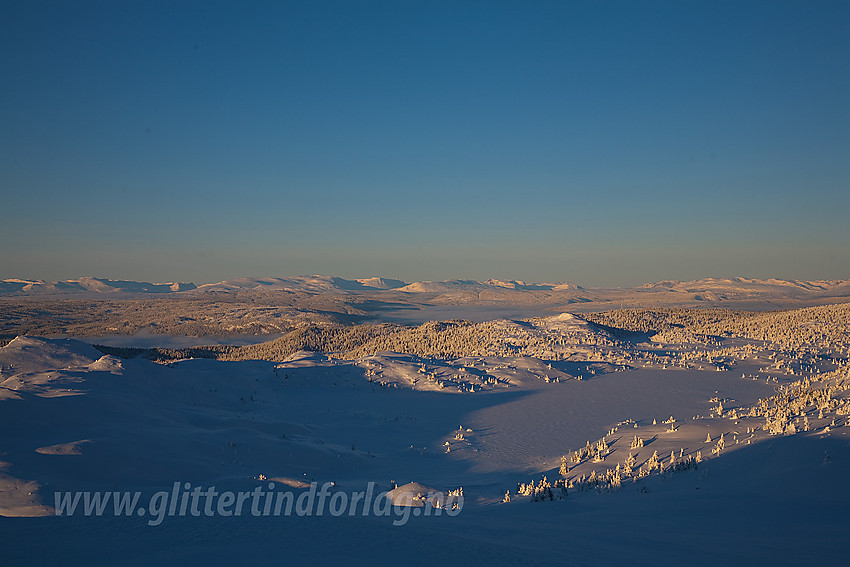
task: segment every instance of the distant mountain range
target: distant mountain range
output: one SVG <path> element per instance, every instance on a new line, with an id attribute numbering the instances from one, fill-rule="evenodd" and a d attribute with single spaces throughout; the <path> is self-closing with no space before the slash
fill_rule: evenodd
<path id="1" fill-rule="evenodd" d="M 409 283 L 401 280 L 376 277 L 350 280 L 337 277 L 316 275 L 279 278 L 242 278 L 198 286 L 197 290 L 208 291 L 258 290 L 305 292 L 350 291 L 370 291 L 391 290 L 414 293 L 449 293 L 455 291 L 482 291 L 490 289 L 507 289 L 536 291 L 551 290 L 574 290 L 582 288 L 572 283 L 530 284 L 520 281 L 505 281 L 490 279 L 483 282 L 475 280 L 462 280 L 426 281 Z"/>
<path id="2" fill-rule="evenodd" d="M 651 291 L 663 291 L 694 295 L 696 299 L 708 301 L 720 301 L 734 297 L 761 295 L 777 297 L 794 297 L 812 295 L 817 295 L 841 297 L 850 296 L 850 280 L 809 280 L 755 279 L 735 277 L 733 278 L 707 278 L 691 281 L 666 281 L 647 284 L 635 289 Z"/>
<path id="3" fill-rule="evenodd" d="M 51 282 L 41 280 L 13 279 L 0 280 L 0 296 L 48 296 L 118 294 L 169 294 L 226 292 L 277 291 L 314 294 L 325 293 L 378 293 L 385 291 L 431 294 L 445 294 L 475 292 L 572 292 L 597 297 L 620 296 L 625 293 L 686 295 L 697 301 L 715 302 L 744 296 L 791 297 L 817 295 L 841 297 L 850 296 L 850 280 L 800 280 L 733 278 L 708 278 L 690 281 L 662 281 L 633 288 L 584 288 L 573 283 L 532 283 L 491 279 L 485 281 L 467 280 L 422 281 L 409 283 L 402 280 L 378 277 L 355 279 L 316 275 L 306 276 L 255 278 L 239 278 L 198 286 L 190 282 L 154 283 L 91 277 Z"/>
<path id="4" fill-rule="evenodd" d="M 82 277 L 76 280 L 67 280 L 52 282 L 41 280 L 10 279 L 0 280 L 0 295 L 58 295 L 88 293 L 114 293 L 118 292 L 133 293 L 168 293 L 193 290 L 198 287 L 192 283 L 154 283 L 123 280 L 112 280 L 103 278 L 87 277 Z"/>

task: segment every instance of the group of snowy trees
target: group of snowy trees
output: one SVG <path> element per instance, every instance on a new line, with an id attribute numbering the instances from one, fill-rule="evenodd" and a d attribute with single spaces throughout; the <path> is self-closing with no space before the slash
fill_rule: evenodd
<path id="1" fill-rule="evenodd" d="M 656 334 L 655 339 L 661 342 L 696 342 L 695 337 L 704 342 L 711 342 L 711 337 L 739 337 L 769 342 L 779 348 L 798 349 L 802 347 L 835 350 L 845 353 L 850 352 L 850 303 L 845 303 L 792 310 L 764 312 L 736 311 L 721 309 L 677 309 L 671 308 L 649 309 L 624 309 L 584 314 L 584 319 L 603 325 L 634 331 Z"/>
<path id="2" fill-rule="evenodd" d="M 850 399 L 838 395 L 850 389 L 850 375 L 846 366 L 832 372 L 817 376 L 816 379 L 808 378 L 786 385 L 780 385 L 775 396 L 763 399 L 741 414 L 747 417 L 761 417 L 765 419 L 764 429 L 773 434 L 794 434 L 799 428 L 807 432 L 810 428 L 809 418 L 823 420 L 830 413 L 836 416 L 850 415 Z M 834 426 L 835 416 L 830 423 Z"/>
<path id="3" fill-rule="evenodd" d="M 536 482 L 533 480 L 529 483 L 522 483 L 518 484 L 516 492 L 518 496 L 530 496 L 531 502 L 547 501 L 551 501 L 556 498 L 560 500 L 566 498 L 568 494 L 566 479 L 559 479 L 554 482 L 550 482 L 544 475 L 542 479 Z M 502 501 L 509 502 L 511 498 L 509 490 Z"/>
<path id="4" fill-rule="evenodd" d="M 678 455 L 672 451 L 668 459 L 662 459 L 656 450 L 639 468 L 635 456 L 630 452 L 624 463 L 602 470 L 593 469 L 588 473 L 580 474 L 568 479 L 568 468 L 566 456 L 562 457 L 559 472 L 560 478 L 551 482 L 545 475 L 538 481 L 532 480 L 528 483 L 518 483 L 516 490 L 516 497 L 529 497 L 532 502 L 559 500 L 566 498 L 570 490 L 581 492 L 592 490 L 599 492 L 611 492 L 619 490 L 627 480 L 636 480 L 647 477 L 654 473 L 666 474 L 697 468 L 702 459 L 701 450 L 692 455 L 685 455 L 681 449 Z M 507 491 L 502 501 L 507 503 L 512 501 L 511 491 Z"/>
<path id="5" fill-rule="evenodd" d="M 717 419 L 727 419 L 737 424 L 743 419 L 764 418 L 764 426 L 748 425 L 745 432 L 753 437 L 759 429 L 768 433 L 788 435 L 818 427 L 826 434 L 831 428 L 850 425 L 846 416 L 850 416 L 850 363 L 845 362 L 836 370 L 777 387 L 776 395 L 762 399 L 750 406 L 725 410 L 720 399 L 715 397 Z M 618 490 L 628 479 L 634 481 L 656 474 L 667 474 L 697 468 L 703 459 L 701 448 L 686 455 L 683 448 L 671 452 L 668 458 L 664 458 L 655 450 L 641 465 L 633 451 L 643 448 L 645 444 L 640 436 L 634 434 L 627 457 L 613 468 L 600 469 L 589 464 L 604 462 L 611 452 L 606 436 L 594 444 L 588 441 L 584 447 L 574 451 L 569 459 L 575 466 L 569 467 L 567 455 L 562 456 L 558 473 L 561 478 L 554 482 L 547 481 L 545 475 L 541 481 L 519 484 L 517 496 L 531 496 L 532 501 L 551 500 L 554 493 L 564 498 L 569 490 L 585 491 L 593 489 L 599 492 Z M 720 455 L 727 447 L 727 433 L 737 445 L 739 432 L 732 430 L 714 437 L 707 432 L 703 448 L 710 448 L 712 456 Z M 503 501 L 512 501 L 509 491 Z M 552 492 L 555 488 L 563 488 L 563 493 Z M 673 417 L 665 422 L 673 425 Z M 582 466 L 585 472 L 575 471 Z M 617 431 L 616 426 L 609 434 Z"/>
<path id="6" fill-rule="evenodd" d="M 604 437 L 591 446 L 589 440 L 585 447 L 578 450 L 574 451 L 571 457 L 571 461 L 576 464 L 579 464 L 589 459 L 596 463 L 604 461 L 610 451 L 610 450 L 605 437 Z M 562 457 L 562 465 L 566 465 L 566 457 Z"/>

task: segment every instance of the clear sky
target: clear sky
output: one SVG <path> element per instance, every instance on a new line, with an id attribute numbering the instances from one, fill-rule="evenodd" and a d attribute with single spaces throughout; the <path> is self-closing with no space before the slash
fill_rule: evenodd
<path id="1" fill-rule="evenodd" d="M 810 279 L 850 278 L 850 1 L 806 1 L 432 1 L 119 2 L 3 0 L 0 14 L 0 278 L 68 279 L 85 275 L 139 280 L 212 282 L 234 277 L 324 273 L 346 277 L 387 276 L 410 280 L 489 277 L 616 286 L 663 280 L 735 275 Z"/>

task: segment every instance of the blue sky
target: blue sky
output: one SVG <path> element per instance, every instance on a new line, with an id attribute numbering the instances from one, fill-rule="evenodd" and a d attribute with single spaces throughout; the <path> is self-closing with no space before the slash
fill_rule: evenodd
<path id="1" fill-rule="evenodd" d="M 617 286 L 661 280 L 733 275 L 816 279 L 850 277 L 850 2 L 628 2 L 316 1 L 299 2 L 2 2 L 0 22 L 0 277 L 62 279 L 88 275 L 128 279 L 209 282 L 234 277 L 319 273 L 353 277 L 380 275 L 410 280 L 490 277 Z"/>

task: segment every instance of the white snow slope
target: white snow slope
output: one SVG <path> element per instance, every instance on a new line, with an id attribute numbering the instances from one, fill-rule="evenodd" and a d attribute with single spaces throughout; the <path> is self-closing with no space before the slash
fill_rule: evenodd
<path id="1" fill-rule="evenodd" d="M 838 358 L 810 360 L 802 367 L 792 353 L 773 354 L 769 370 L 763 344 L 691 345 L 705 353 L 724 347 L 725 367 L 709 364 L 711 357 L 678 359 L 671 345 L 641 344 L 633 348 L 666 353 L 682 364 L 622 363 L 600 360 L 591 375 L 570 361 L 484 357 L 440 361 L 387 352 L 349 362 L 304 352 L 285 363 L 188 360 L 161 366 L 142 359 L 118 360 L 77 341 L 19 337 L 0 350 L 0 516 L 3 565 L 65 563 L 93 565 L 135 564 L 414 565 L 482 564 L 489 565 L 711 564 L 846 565 L 850 466 L 846 361 Z M 424 510 L 420 492 L 463 490 L 463 509 L 454 515 L 410 516 L 404 525 L 393 525 L 398 516 L 268 516 L 176 515 L 153 527 L 147 515 L 55 516 L 55 491 L 140 491 L 143 500 L 178 483 L 244 492 L 270 485 L 298 493 L 313 483 L 333 482 L 332 493 L 361 491 L 372 481 L 394 501 Z M 577 333 L 583 322 L 565 315 L 546 321 L 547 333 Z M 618 487 L 592 480 L 623 465 L 633 455 L 636 472 L 622 475 Z M 777 401 L 795 408 L 790 414 L 750 412 L 778 392 Z M 667 470 L 649 469 L 654 452 Z M 788 386 L 801 379 L 811 381 L 795 391 Z M 598 459 L 577 455 L 587 446 Z M 571 470 L 559 475 L 562 455 Z M 810 403 L 817 388 L 829 393 Z M 645 445 L 630 448 L 637 436 Z M 567 485 L 564 497 L 555 480 Z"/>

